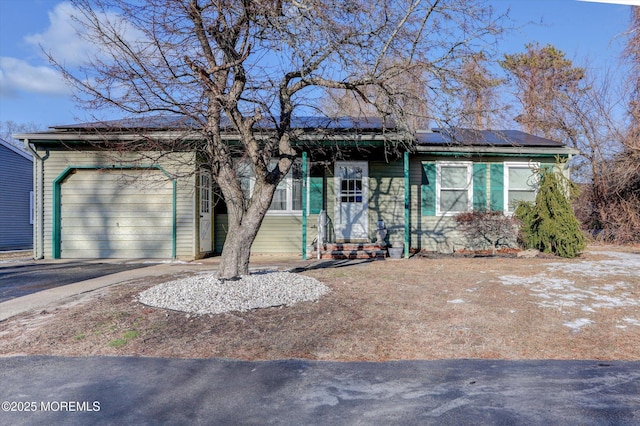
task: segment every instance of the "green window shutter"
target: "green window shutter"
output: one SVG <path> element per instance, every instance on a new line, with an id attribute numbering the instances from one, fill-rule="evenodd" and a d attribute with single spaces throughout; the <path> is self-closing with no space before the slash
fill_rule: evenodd
<path id="1" fill-rule="evenodd" d="M 490 164 L 490 211 L 504 211 L 504 164 Z"/>
<path id="2" fill-rule="evenodd" d="M 474 211 L 485 211 L 487 208 L 487 165 L 483 163 L 473 163 L 473 207 Z"/>
<path id="3" fill-rule="evenodd" d="M 309 210 L 310 214 L 319 214 L 323 207 L 323 185 L 324 177 L 309 177 Z"/>
<path id="4" fill-rule="evenodd" d="M 422 204 L 421 211 L 423 216 L 435 216 L 436 212 L 436 163 L 423 163 L 423 167 L 421 191 L 422 192 L 421 197 Z"/>

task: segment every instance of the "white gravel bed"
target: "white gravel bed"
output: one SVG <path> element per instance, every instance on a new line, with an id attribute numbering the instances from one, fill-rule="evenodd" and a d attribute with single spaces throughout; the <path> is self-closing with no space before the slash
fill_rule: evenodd
<path id="1" fill-rule="evenodd" d="M 197 314 L 216 314 L 233 311 L 243 312 L 253 309 L 295 304 L 299 302 L 317 300 L 323 295 L 329 292 L 329 288 L 314 278 L 288 272 L 268 272 L 248 275 L 236 281 L 220 281 L 214 274 L 195 276 L 159 284 L 140 293 L 139 301 L 146 305 Z"/>

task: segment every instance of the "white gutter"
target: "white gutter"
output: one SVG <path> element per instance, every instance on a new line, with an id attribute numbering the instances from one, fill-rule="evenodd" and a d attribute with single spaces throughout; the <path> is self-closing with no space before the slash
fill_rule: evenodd
<path id="1" fill-rule="evenodd" d="M 48 132 L 21 134 L 13 135 L 17 139 L 24 140 L 28 139 L 32 141 L 43 142 L 67 141 L 72 142 L 88 141 L 92 142 L 111 141 L 125 141 L 130 142 L 147 137 L 164 140 L 197 140 L 202 139 L 202 134 L 197 132 L 161 131 L 158 132 L 150 131 L 146 133 L 141 132 L 101 133 L 98 132 L 89 134 L 85 133 L 68 131 L 62 132 Z M 357 141 L 383 141 L 387 140 L 404 141 L 409 141 L 405 134 L 390 132 L 385 134 L 375 133 L 366 133 L 324 134 L 320 133 L 312 134 L 302 134 L 297 139 L 303 141 L 341 141 L 350 140 Z M 222 133 L 222 138 L 229 141 L 240 140 L 241 135 L 232 133 Z M 269 137 L 269 135 L 257 133 L 256 138 L 260 139 Z"/>
<path id="2" fill-rule="evenodd" d="M 419 153 L 431 153 L 435 154 L 440 153 L 453 153 L 467 154 L 471 153 L 478 154 L 493 154 L 497 155 L 504 154 L 509 154 L 534 155 L 538 154 L 547 155 L 551 154 L 564 155 L 576 155 L 580 153 L 577 149 L 565 146 L 559 147 L 535 147 L 513 146 L 451 146 L 431 145 L 427 146 L 423 145 L 417 145 L 416 150 Z"/>
<path id="3" fill-rule="evenodd" d="M 44 258 L 44 210 L 43 206 L 44 188 L 44 161 L 48 155 L 48 151 L 44 158 L 38 154 L 30 142 L 28 138 L 17 138 L 22 140 L 25 146 L 32 154 L 34 159 L 33 163 L 34 165 L 33 169 L 34 203 L 33 207 L 36 211 L 34 213 L 33 240 L 33 259 L 39 260 Z M 38 167 L 40 171 L 38 174 Z"/>

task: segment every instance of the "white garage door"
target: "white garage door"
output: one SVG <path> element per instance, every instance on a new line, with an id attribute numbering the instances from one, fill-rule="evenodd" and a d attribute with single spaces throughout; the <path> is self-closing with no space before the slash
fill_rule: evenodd
<path id="1" fill-rule="evenodd" d="M 162 172 L 154 170 L 78 170 L 65 179 L 61 186 L 61 207 L 60 211 L 61 223 L 61 238 L 60 245 L 62 258 L 172 258 L 173 218 L 172 204 L 173 200 L 173 185 Z"/>

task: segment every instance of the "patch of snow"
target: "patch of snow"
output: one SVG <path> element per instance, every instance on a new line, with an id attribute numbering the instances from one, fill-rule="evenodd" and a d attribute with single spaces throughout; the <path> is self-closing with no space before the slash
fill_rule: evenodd
<path id="1" fill-rule="evenodd" d="M 584 318 L 580 318 L 573 321 L 563 323 L 563 325 L 568 327 L 572 329 L 573 332 L 577 332 L 583 327 L 590 324 L 595 323 L 592 320 Z"/>
<path id="2" fill-rule="evenodd" d="M 592 252 L 593 254 L 606 256 L 611 258 L 597 261 L 592 261 L 586 260 L 573 263 L 552 263 L 547 265 L 549 269 L 558 268 L 565 273 L 595 277 L 604 277 L 614 275 L 625 275 L 637 277 L 640 276 L 640 254 L 617 252 Z"/>
<path id="3" fill-rule="evenodd" d="M 466 302 L 462 299 L 453 299 L 455 300 L 450 300 L 446 302 L 448 303 L 457 304 L 461 304 Z"/>
<path id="4" fill-rule="evenodd" d="M 640 320 L 634 318 L 630 318 L 626 317 L 627 318 L 622 318 L 622 321 L 625 321 L 627 324 L 636 326 L 640 326 Z"/>
<path id="5" fill-rule="evenodd" d="M 573 262 L 559 263 L 550 263 L 545 265 L 545 270 L 539 273 L 525 277 L 510 275 L 500 277 L 501 284 L 507 286 L 522 286 L 542 301 L 537 303 L 540 307 L 561 309 L 571 307 L 577 307 L 583 312 L 593 312 L 600 309 L 640 306 L 640 297 L 632 292 L 638 288 L 640 273 L 640 255 L 630 253 L 608 252 L 597 252 L 593 254 L 607 255 L 608 259 L 593 261 L 586 260 Z M 609 281 L 587 287 L 580 285 L 585 276 L 603 281 L 612 276 L 621 277 L 628 277 L 632 280 L 618 280 L 614 282 Z M 578 329 L 583 326 L 588 319 L 582 318 L 563 324 Z M 555 276 L 556 271 L 560 271 L 564 278 L 559 278 Z"/>

